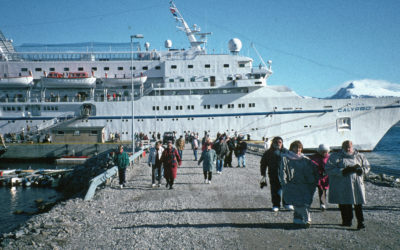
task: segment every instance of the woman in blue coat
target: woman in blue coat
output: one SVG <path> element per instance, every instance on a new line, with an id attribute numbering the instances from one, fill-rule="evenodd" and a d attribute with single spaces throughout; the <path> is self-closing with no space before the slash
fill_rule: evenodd
<path id="1" fill-rule="evenodd" d="M 216 151 L 212 149 L 212 144 L 208 144 L 210 143 L 206 144 L 206 148 L 202 153 L 198 163 L 199 166 L 202 161 L 203 163 L 204 183 L 209 184 L 211 184 L 212 174 L 212 172 L 215 168 L 217 157 Z"/>

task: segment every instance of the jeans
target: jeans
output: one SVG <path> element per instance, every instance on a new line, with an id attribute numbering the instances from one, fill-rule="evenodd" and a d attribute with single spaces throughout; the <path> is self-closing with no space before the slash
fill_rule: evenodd
<path id="1" fill-rule="evenodd" d="M 217 159 L 216 166 L 216 168 L 218 172 L 222 172 L 224 161 L 223 159 Z"/>
<path id="2" fill-rule="evenodd" d="M 152 165 L 152 184 L 155 184 L 155 181 L 157 178 L 158 184 L 161 184 L 161 177 L 162 177 L 161 173 L 162 167 L 161 165 L 157 166 L 156 165 Z"/>
<path id="3" fill-rule="evenodd" d="M 246 165 L 245 155 L 241 155 L 237 157 L 238 159 L 238 167 L 240 167 L 240 162 L 242 162 L 242 167 L 245 167 Z"/>
<path id="4" fill-rule="evenodd" d="M 309 210 L 310 208 L 310 206 L 305 204 L 306 205 L 300 206 L 295 205 L 294 208 L 294 217 L 293 222 L 296 224 L 302 224 L 311 223 L 311 219 Z"/>
<path id="5" fill-rule="evenodd" d="M 182 159 L 182 150 L 179 150 L 178 148 L 178 153 L 180 157 L 181 161 Z"/>
<path id="6" fill-rule="evenodd" d="M 197 161 L 197 149 L 193 149 L 193 153 L 195 158 L 195 161 Z"/>

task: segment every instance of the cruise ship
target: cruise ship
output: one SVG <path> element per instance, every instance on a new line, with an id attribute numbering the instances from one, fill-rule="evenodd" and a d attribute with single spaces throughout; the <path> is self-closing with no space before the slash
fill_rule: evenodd
<path id="1" fill-rule="evenodd" d="M 17 134 L 22 131 L 43 134 L 50 130 L 56 131 L 52 137 L 64 137 L 66 127 L 76 135 L 85 129 L 100 137 L 102 141 L 108 141 L 113 134 L 119 134 L 122 141 L 130 141 L 135 133 L 154 134 L 175 131 L 178 135 L 186 133 L 199 133 L 200 137 L 207 133 L 212 137 L 219 133 L 248 136 L 256 140 L 281 136 L 287 144 L 295 140 L 301 140 L 307 149 L 316 149 L 321 142 L 338 148 L 344 140 L 352 140 L 357 149 L 365 151 L 372 150 L 389 129 L 400 120 L 400 98 L 323 99 L 302 97 L 287 87 L 267 85 L 267 80 L 272 73 L 271 61 L 255 66 L 252 58 L 241 55 L 242 42 L 236 37 L 227 42 L 230 54 L 208 54 L 204 45 L 210 33 L 201 33 L 197 25 L 189 26 L 172 0 L 168 6 L 172 16 L 180 25 L 179 29 L 186 35 L 190 46 L 186 49 L 173 49 L 171 40 L 165 41 L 165 51 L 153 50 L 146 41 L 143 50 L 138 42 L 143 35 L 131 36 L 130 47 L 119 51 L 90 49 L 73 51 L 67 50 L 18 51 L 13 45 L 13 41 L 8 39 L 0 32 L 0 134 Z"/>

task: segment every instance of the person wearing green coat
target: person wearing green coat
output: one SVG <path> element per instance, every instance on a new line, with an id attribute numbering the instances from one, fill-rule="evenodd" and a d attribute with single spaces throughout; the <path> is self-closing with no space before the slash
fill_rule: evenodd
<path id="1" fill-rule="evenodd" d="M 125 187 L 126 180 L 125 179 L 126 173 L 126 169 L 129 164 L 130 163 L 128 154 L 125 151 L 124 153 L 123 147 L 121 144 L 118 148 L 118 152 L 114 155 L 114 164 L 118 167 L 119 179 L 119 183 L 121 188 Z"/>
<path id="2" fill-rule="evenodd" d="M 206 144 L 206 148 L 202 153 L 198 163 L 199 166 L 202 161 L 203 163 L 204 183 L 209 184 L 211 184 L 212 174 L 212 172 L 215 168 L 217 157 L 216 151 L 212 149 L 212 144 L 208 143 Z"/>

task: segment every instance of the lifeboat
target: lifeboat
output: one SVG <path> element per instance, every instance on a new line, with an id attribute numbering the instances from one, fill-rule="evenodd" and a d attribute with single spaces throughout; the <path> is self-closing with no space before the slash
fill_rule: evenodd
<path id="1" fill-rule="evenodd" d="M 19 76 L 11 77 L 13 76 L 4 77 L 0 77 L 0 88 L 27 88 L 31 86 L 33 82 L 33 76 L 31 75 L 27 76 Z"/>
<path id="2" fill-rule="evenodd" d="M 57 72 L 51 72 L 48 74 L 44 74 L 46 75 L 41 78 L 41 81 L 42 87 L 49 88 L 94 88 L 96 83 L 96 78 L 92 76 L 89 76 L 87 72 L 71 72 L 66 74 L 62 74 Z"/>
<path id="3" fill-rule="evenodd" d="M 121 77 L 108 78 L 106 74 L 105 76 L 106 77 L 101 79 L 104 86 L 109 87 L 114 87 L 131 86 L 133 79 L 133 84 L 136 85 L 140 85 L 146 82 L 147 80 L 147 76 L 142 74 L 139 76 L 133 76 L 133 78 L 127 77 L 129 78 Z"/>

